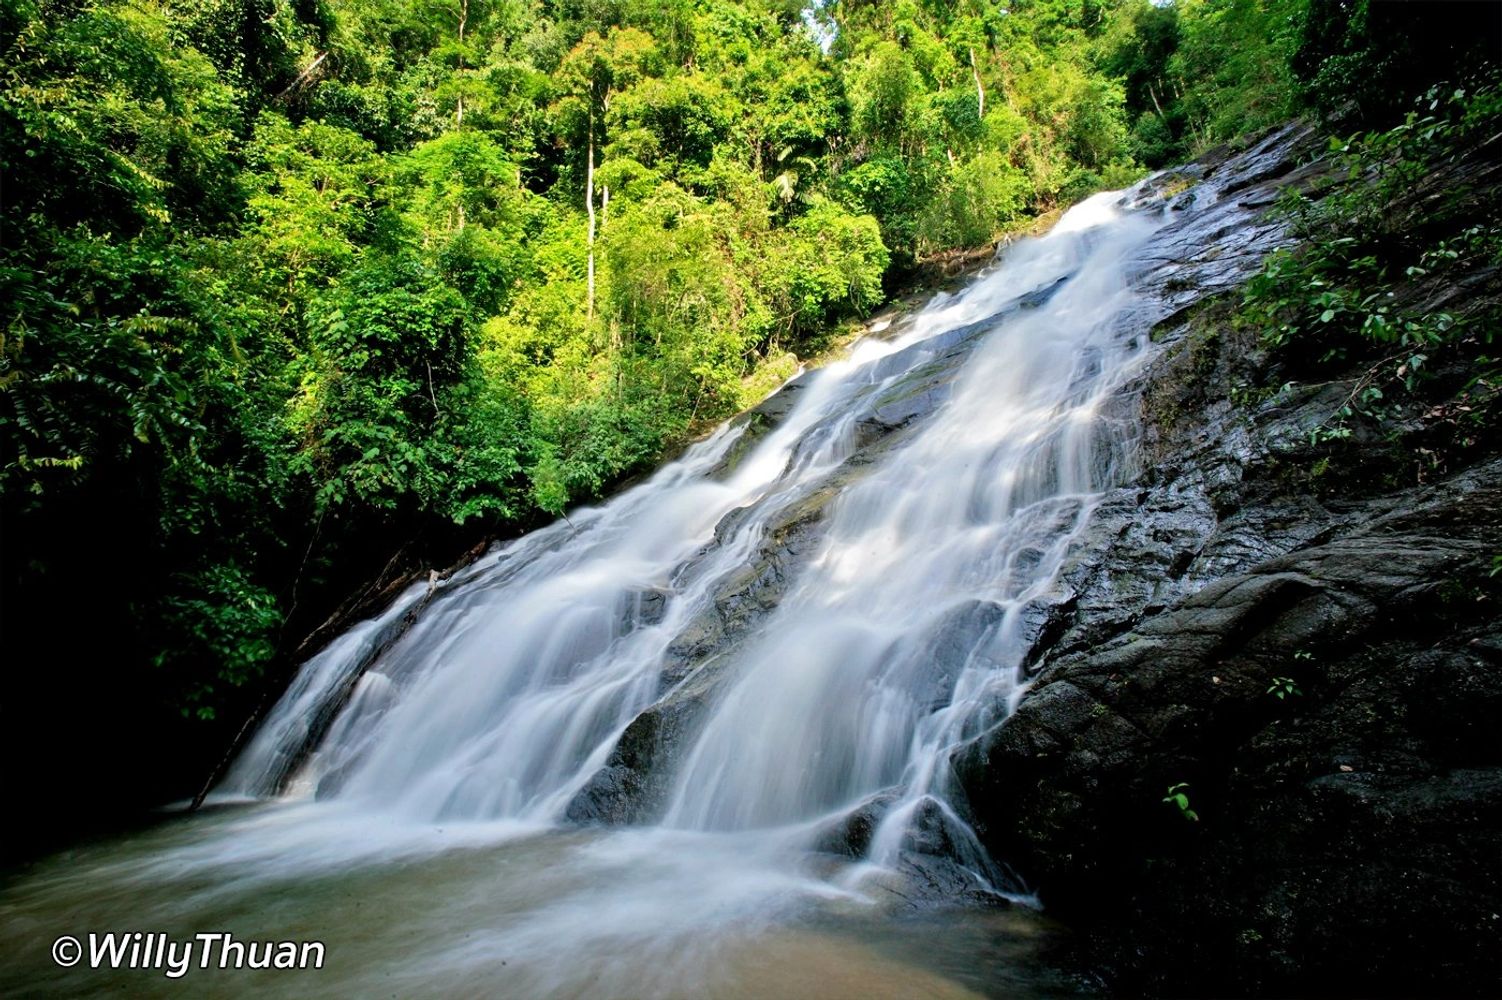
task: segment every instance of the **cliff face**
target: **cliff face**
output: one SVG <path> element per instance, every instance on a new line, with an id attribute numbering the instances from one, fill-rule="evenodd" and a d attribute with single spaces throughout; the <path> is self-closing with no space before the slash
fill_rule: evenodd
<path id="1" fill-rule="evenodd" d="M 1044 904 L 1079 927 L 1094 958 L 1123 990 L 1174 994 L 1492 995 L 1502 983 L 1502 743 L 1496 731 L 1502 705 L 1502 464 L 1492 430 L 1471 431 L 1464 448 L 1445 448 L 1454 408 L 1441 404 L 1392 428 L 1361 427 L 1337 448 L 1314 443 L 1312 433 L 1358 391 L 1365 362 L 1322 383 L 1260 393 L 1286 361 L 1236 324 L 1230 302 L 1211 300 L 1161 325 L 1154 336 L 1166 345 L 1135 388 L 1145 433 L 1143 474 L 1105 500 L 1070 572 L 1063 617 L 1031 689 L 1013 716 L 954 755 L 954 762 L 985 843 L 1040 891 Z M 1493 314 L 1502 291 L 1495 266 L 1484 264 L 1442 287 L 1411 281 L 1396 292 L 1420 307 Z M 1496 220 L 1495 164 L 1479 157 L 1442 182 L 1477 191 L 1472 218 Z M 1392 212 L 1417 219 L 1434 184 L 1420 184 Z M 1466 372 L 1439 373 L 1454 385 Z"/>

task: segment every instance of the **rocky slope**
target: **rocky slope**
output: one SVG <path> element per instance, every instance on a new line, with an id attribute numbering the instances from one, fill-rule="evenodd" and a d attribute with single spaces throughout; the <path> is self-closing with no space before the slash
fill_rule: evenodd
<path id="1" fill-rule="evenodd" d="M 1362 368 L 1323 383 L 1258 393 L 1277 365 L 1222 301 L 1209 300 L 1159 326 L 1154 336 L 1166 345 L 1135 389 L 1144 429 L 1144 473 L 1103 502 L 1059 601 L 1065 612 L 1029 694 L 1014 715 L 954 755 L 955 768 L 986 844 L 1018 869 L 1054 912 L 1074 922 L 1109 981 L 1126 992 L 1192 995 L 1496 995 L 1502 978 L 1502 744 L 1495 727 L 1502 714 L 1502 578 L 1502 468 L 1495 439 L 1473 441 L 1467 453 L 1415 464 L 1413 455 L 1432 453 L 1444 406 L 1380 435 L 1369 427 L 1338 448 L 1315 446 L 1310 434 L 1354 394 Z M 1401 289 L 1422 308 L 1494 309 L 1502 294 L 1495 268 L 1482 267 L 1453 285 Z M 1410 212 L 1429 195 L 1421 186 L 1393 212 Z M 1167 795 L 1182 784 L 1193 819 Z M 1496 167 L 1478 159 L 1472 181 Z"/>
<path id="2" fill-rule="evenodd" d="M 1050 654 L 1029 696 L 1010 719 L 957 755 L 956 763 L 986 842 L 1040 888 L 1045 904 L 1079 924 L 1118 986 L 1151 992 L 1425 994 L 1484 993 L 1498 979 L 1498 830 L 1502 825 L 1502 758 L 1493 726 L 1502 713 L 1502 629 L 1489 565 L 1502 544 L 1502 465 L 1491 463 L 1436 485 L 1369 501 L 1319 520 L 1295 510 L 1242 512 L 1240 520 L 1279 516 L 1314 537 L 1216 581 L 1110 638 Z M 1203 543 L 1247 550 L 1234 516 Z M 1164 801 L 1166 791 L 1182 782 L 1197 820 Z M 1113 555 L 1125 564 L 1106 571 L 1131 573 L 1138 555 L 1128 547 Z"/>

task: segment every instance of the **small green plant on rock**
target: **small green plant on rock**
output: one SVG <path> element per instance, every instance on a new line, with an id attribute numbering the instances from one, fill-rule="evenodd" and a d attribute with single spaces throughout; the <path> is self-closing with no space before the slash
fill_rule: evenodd
<path id="1" fill-rule="evenodd" d="M 1303 694 L 1293 678 L 1282 676 L 1272 677 L 1272 682 L 1268 688 L 1266 693 L 1274 696 L 1280 700 L 1283 700 L 1290 696 L 1295 696 Z"/>
<path id="2" fill-rule="evenodd" d="M 1188 783 L 1181 782 L 1168 787 L 1166 797 L 1161 801 L 1174 805 L 1185 820 L 1196 822 L 1200 819 L 1197 812 L 1191 808 L 1189 799 L 1186 790 L 1190 787 Z"/>

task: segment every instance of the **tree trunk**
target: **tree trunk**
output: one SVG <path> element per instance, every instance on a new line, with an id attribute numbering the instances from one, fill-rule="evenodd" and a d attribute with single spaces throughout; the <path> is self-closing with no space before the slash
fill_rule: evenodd
<path id="1" fill-rule="evenodd" d="M 594 247 L 596 235 L 596 218 L 594 202 L 594 140 L 593 115 L 591 110 L 588 129 L 587 163 L 586 174 L 586 207 L 588 219 L 588 228 L 587 319 L 592 322 L 594 314 L 595 286 L 595 256 Z"/>
<path id="2" fill-rule="evenodd" d="M 465 69 L 463 50 L 464 37 L 467 24 L 468 6 L 468 0 L 461 0 L 459 10 L 457 37 L 460 48 L 458 56 L 458 74 L 462 79 Z M 462 88 L 456 100 L 456 129 L 461 129 L 462 125 L 464 106 L 464 98 Z"/>
<path id="3" fill-rule="evenodd" d="M 969 48 L 969 54 L 970 64 L 975 84 L 977 89 L 978 109 L 978 117 L 983 119 L 985 110 L 985 95 L 973 48 Z"/>

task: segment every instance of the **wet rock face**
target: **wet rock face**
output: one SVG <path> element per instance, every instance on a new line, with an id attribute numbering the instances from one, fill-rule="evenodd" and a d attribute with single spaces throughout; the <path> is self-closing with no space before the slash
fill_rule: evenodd
<path id="1" fill-rule="evenodd" d="M 1429 486 L 1399 482 L 1378 439 L 1319 469 L 1309 436 L 1350 395 L 1351 381 L 1295 387 L 1264 399 L 1242 392 L 1266 362 L 1252 333 L 1236 329 L 1225 303 L 1203 293 L 1235 288 L 1234 272 L 1186 268 L 1184 261 L 1207 254 L 1187 252 L 1140 279 L 1161 289 L 1166 316 L 1154 336 L 1165 345 L 1128 392 L 1142 407 L 1141 474 L 1102 498 L 1062 577 L 1059 608 L 1031 690 L 1012 716 L 957 751 L 951 759 L 977 830 L 994 856 L 1014 866 L 1052 911 L 1075 925 L 1109 981 L 1124 992 L 1154 995 L 1498 995 L 1502 988 L 1502 676 L 1502 575 L 1492 575 L 1502 544 L 1502 461 L 1494 456 Z M 1258 170 L 1230 196 L 1261 205 L 1277 183 L 1304 183 L 1313 167 Z M 1182 783 L 1193 819 L 1166 797 Z"/>
<path id="2" fill-rule="evenodd" d="M 627 727 L 601 770 L 595 773 L 570 803 L 564 816 L 570 823 L 620 825 L 647 823 L 660 817 L 668 802 L 675 765 L 709 709 L 714 696 L 729 679 L 730 662 L 727 656 L 716 656 L 698 665 L 691 675 L 636 718 Z"/>
<path id="3" fill-rule="evenodd" d="M 1502 589 L 1487 572 L 1502 542 L 1502 462 L 1389 503 L 1374 503 L 1361 524 L 1224 578 L 1103 645 L 1051 659 L 1017 713 L 954 757 L 980 832 L 990 847 L 1039 887 L 1046 904 L 1086 925 L 1099 958 L 1132 990 L 1272 994 L 1315 992 L 1446 995 L 1485 992 L 1502 971 L 1496 942 L 1502 891 L 1502 754 L 1493 726 L 1502 715 Z M 1197 821 L 1163 801 L 1167 789 L 1183 782 Z"/>

